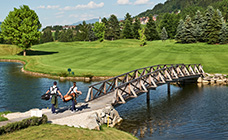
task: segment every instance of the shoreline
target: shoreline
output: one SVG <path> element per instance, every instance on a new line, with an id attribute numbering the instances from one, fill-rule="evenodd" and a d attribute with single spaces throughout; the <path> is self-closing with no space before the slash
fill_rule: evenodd
<path id="1" fill-rule="evenodd" d="M 55 79 L 59 79 L 61 81 L 67 80 L 74 81 L 72 80 L 79 81 L 88 82 L 97 81 L 101 81 L 106 80 L 114 77 L 107 77 L 109 76 L 103 77 L 94 76 L 92 77 L 67 77 L 55 76 L 48 74 L 36 72 L 29 71 L 24 69 L 24 67 L 22 67 L 21 71 L 26 74 L 36 77 L 50 78 Z M 21 60 L 9 59 L 0 59 L 0 62 L 13 62 L 20 63 L 24 65 L 26 65 L 26 62 Z"/>
<path id="2" fill-rule="evenodd" d="M 24 69 L 24 67 L 26 64 L 26 62 L 21 60 L 9 59 L 0 59 L 0 62 L 13 62 L 20 63 L 24 65 L 21 69 L 22 72 L 29 75 L 36 77 L 41 77 L 46 78 L 57 79 L 61 81 L 69 80 L 70 81 L 75 81 L 90 82 L 101 81 L 109 79 L 114 77 L 105 76 L 101 77 L 97 76 L 89 77 L 67 77 L 55 76 L 48 74 L 36 72 L 29 71 Z M 227 85 L 228 83 L 228 76 L 224 74 L 213 74 L 205 73 L 205 76 L 206 77 L 197 79 L 197 83 L 208 84 L 223 84 Z"/>

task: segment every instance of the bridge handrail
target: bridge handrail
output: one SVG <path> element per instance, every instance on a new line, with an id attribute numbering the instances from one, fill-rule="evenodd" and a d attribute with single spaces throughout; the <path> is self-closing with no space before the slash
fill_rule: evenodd
<path id="1" fill-rule="evenodd" d="M 120 85 L 114 88 L 117 89 L 115 88 L 120 88 L 129 84 L 130 83 L 134 82 L 142 78 L 143 77 L 149 76 L 150 75 L 154 73 L 156 73 L 160 71 L 162 71 L 166 69 L 168 69 L 176 66 L 169 66 L 171 67 L 168 67 L 160 69 L 154 71 L 141 76 L 135 79 L 133 79 Z M 177 66 L 186 65 L 198 65 L 198 66 L 202 64 L 174 64 Z"/>
<path id="2" fill-rule="evenodd" d="M 148 66 L 147 67 L 136 69 L 125 73 L 114 77 L 110 78 L 106 80 L 104 80 L 100 82 L 90 85 L 89 88 L 103 83 L 117 78 L 120 77 L 121 77 L 129 73 L 131 73 L 138 70 L 143 70 L 143 69 L 155 67 L 160 66 L 174 65 L 184 65 L 182 64 L 162 64 L 158 65 Z"/>

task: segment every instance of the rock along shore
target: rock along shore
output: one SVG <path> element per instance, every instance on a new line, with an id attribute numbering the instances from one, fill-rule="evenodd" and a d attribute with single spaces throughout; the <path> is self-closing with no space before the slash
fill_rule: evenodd
<path id="1" fill-rule="evenodd" d="M 198 78 L 197 82 L 200 83 L 204 84 L 217 85 L 227 85 L 228 83 L 228 76 L 225 74 L 212 74 L 206 73 L 205 72 L 204 77 L 202 77 Z"/>

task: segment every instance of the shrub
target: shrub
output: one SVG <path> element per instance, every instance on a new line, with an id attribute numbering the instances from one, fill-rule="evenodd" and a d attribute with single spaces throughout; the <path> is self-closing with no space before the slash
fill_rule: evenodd
<path id="1" fill-rule="evenodd" d="M 12 123 L 8 123 L 7 125 L 0 127 L 0 135 L 7 133 L 13 132 L 21 129 L 26 128 L 30 126 L 36 126 L 42 124 L 46 124 L 48 120 L 46 115 L 42 115 L 42 117 L 33 117 L 26 119 L 25 119 L 21 121 Z"/>
<path id="2" fill-rule="evenodd" d="M 61 77 L 67 77 L 68 75 L 68 73 L 66 72 L 60 72 L 58 75 Z"/>

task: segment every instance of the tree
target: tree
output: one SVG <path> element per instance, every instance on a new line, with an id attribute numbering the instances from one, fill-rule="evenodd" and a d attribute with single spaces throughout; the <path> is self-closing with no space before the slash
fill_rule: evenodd
<path id="1" fill-rule="evenodd" d="M 179 15 L 167 13 L 163 15 L 159 25 L 160 26 L 160 30 L 162 30 L 163 27 L 165 27 L 168 34 L 168 37 L 173 39 L 175 37 L 178 24 L 180 18 Z"/>
<path id="2" fill-rule="evenodd" d="M 89 25 L 87 24 L 86 23 L 84 20 L 82 24 L 79 24 L 79 29 L 77 30 L 76 39 L 78 41 L 89 41 Z"/>
<path id="3" fill-rule="evenodd" d="M 102 19 L 102 23 L 104 23 L 107 28 L 108 24 L 108 21 L 105 17 Z"/>
<path id="4" fill-rule="evenodd" d="M 131 28 L 131 24 L 129 20 L 127 19 L 126 19 L 124 24 L 123 33 L 123 38 L 129 39 L 133 38 L 132 29 Z"/>
<path id="5" fill-rule="evenodd" d="M 119 22 L 116 16 L 115 15 L 111 15 L 108 21 L 108 24 L 105 31 L 105 38 L 109 40 L 119 39 L 120 37 L 120 29 Z"/>
<path id="6" fill-rule="evenodd" d="M 96 39 L 95 32 L 93 30 L 92 24 L 88 24 L 88 37 L 89 41 L 94 41 Z"/>
<path id="7" fill-rule="evenodd" d="M 226 44 L 228 40 L 227 39 L 228 35 L 228 31 L 227 26 L 225 22 L 226 21 L 223 21 L 222 26 L 220 33 L 220 38 L 219 36 L 220 40 L 220 44 Z"/>
<path id="8" fill-rule="evenodd" d="M 208 42 L 208 38 L 210 31 L 207 29 L 214 28 L 209 26 L 212 26 L 210 25 L 210 21 L 211 21 L 215 12 L 214 8 L 212 6 L 208 6 L 208 7 L 205 14 L 204 19 L 203 29 L 202 27 L 203 31 L 203 40 L 204 42 Z"/>
<path id="9" fill-rule="evenodd" d="M 160 38 L 159 37 L 156 27 L 155 23 L 153 19 L 152 15 L 149 16 L 149 21 L 147 22 L 145 31 L 145 35 L 148 41 L 156 40 Z"/>
<path id="10" fill-rule="evenodd" d="M 132 25 L 133 20 L 130 14 L 128 12 L 125 17 L 125 20 L 123 21 L 129 20 L 130 21 L 130 25 Z"/>
<path id="11" fill-rule="evenodd" d="M 63 42 L 67 42 L 68 41 L 66 35 L 66 30 L 62 30 L 59 34 L 58 39 L 58 41 Z"/>
<path id="12" fill-rule="evenodd" d="M 177 33 L 175 37 L 175 41 L 176 40 L 179 42 L 181 42 L 182 34 L 183 36 L 184 26 L 184 21 L 181 19 L 179 22 L 179 24 L 177 28 Z"/>
<path id="13" fill-rule="evenodd" d="M 221 19 L 219 16 L 218 12 L 216 10 L 215 13 L 213 15 L 212 19 L 208 21 L 208 25 L 206 29 L 207 29 L 208 33 L 207 43 L 210 44 L 215 44 L 220 43 L 220 41 L 219 37 L 222 26 Z"/>
<path id="14" fill-rule="evenodd" d="M 14 11 L 10 11 L 8 16 L 6 17 L 1 26 L 2 30 L 2 34 L 5 40 L 7 40 L 16 45 L 20 47 L 24 50 L 23 53 L 24 56 L 26 56 L 26 50 L 32 46 L 33 45 L 39 42 L 40 36 L 41 34 L 39 30 L 41 27 L 41 25 L 38 17 L 36 13 L 27 6 L 25 5 L 19 7 L 19 9 L 15 8 L 14 7 Z"/>
<path id="15" fill-rule="evenodd" d="M 204 20 L 203 16 L 202 16 L 200 11 L 198 10 L 196 13 L 195 17 L 194 15 L 193 23 L 195 27 L 195 35 L 194 35 L 197 41 L 199 41 L 203 42 L 203 28 Z"/>
<path id="16" fill-rule="evenodd" d="M 96 22 L 94 25 L 93 31 L 95 32 L 95 36 L 99 39 L 100 42 L 103 42 L 104 41 L 104 37 L 106 26 L 105 28 L 105 23 L 102 23 Z"/>
<path id="17" fill-rule="evenodd" d="M 132 33 L 133 31 L 133 36 L 135 39 L 139 39 L 139 34 L 138 30 L 142 29 L 141 28 L 141 24 L 139 18 L 135 18 L 135 23 L 134 21 L 133 26 Z"/>
<path id="18" fill-rule="evenodd" d="M 73 40 L 73 36 L 74 38 L 72 29 L 67 29 L 69 30 L 62 30 L 59 35 L 58 41 L 63 42 L 72 42 Z"/>
<path id="19" fill-rule="evenodd" d="M 141 28 L 143 29 L 138 30 L 140 37 L 139 36 L 140 42 L 140 46 L 142 46 L 146 45 L 146 39 L 145 32 L 145 28 Z"/>
<path id="20" fill-rule="evenodd" d="M 44 30 L 42 35 L 41 36 L 40 42 L 42 43 L 51 42 L 53 41 L 53 38 L 52 33 L 50 28 L 46 28 L 48 29 Z"/>
<path id="21" fill-rule="evenodd" d="M 183 33 L 181 37 L 181 42 L 184 43 L 195 43 L 196 41 L 195 37 L 194 36 L 195 32 L 194 34 L 194 26 L 191 20 L 190 16 L 187 16 L 185 20 L 184 25 Z"/>
<path id="22" fill-rule="evenodd" d="M 58 40 L 59 32 L 58 28 L 57 30 L 56 28 L 55 37 L 55 41 Z"/>
<path id="23" fill-rule="evenodd" d="M 167 32 L 164 26 L 161 33 L 161 39 L 162 41 L 167 40 L 168 37 Z"/>

